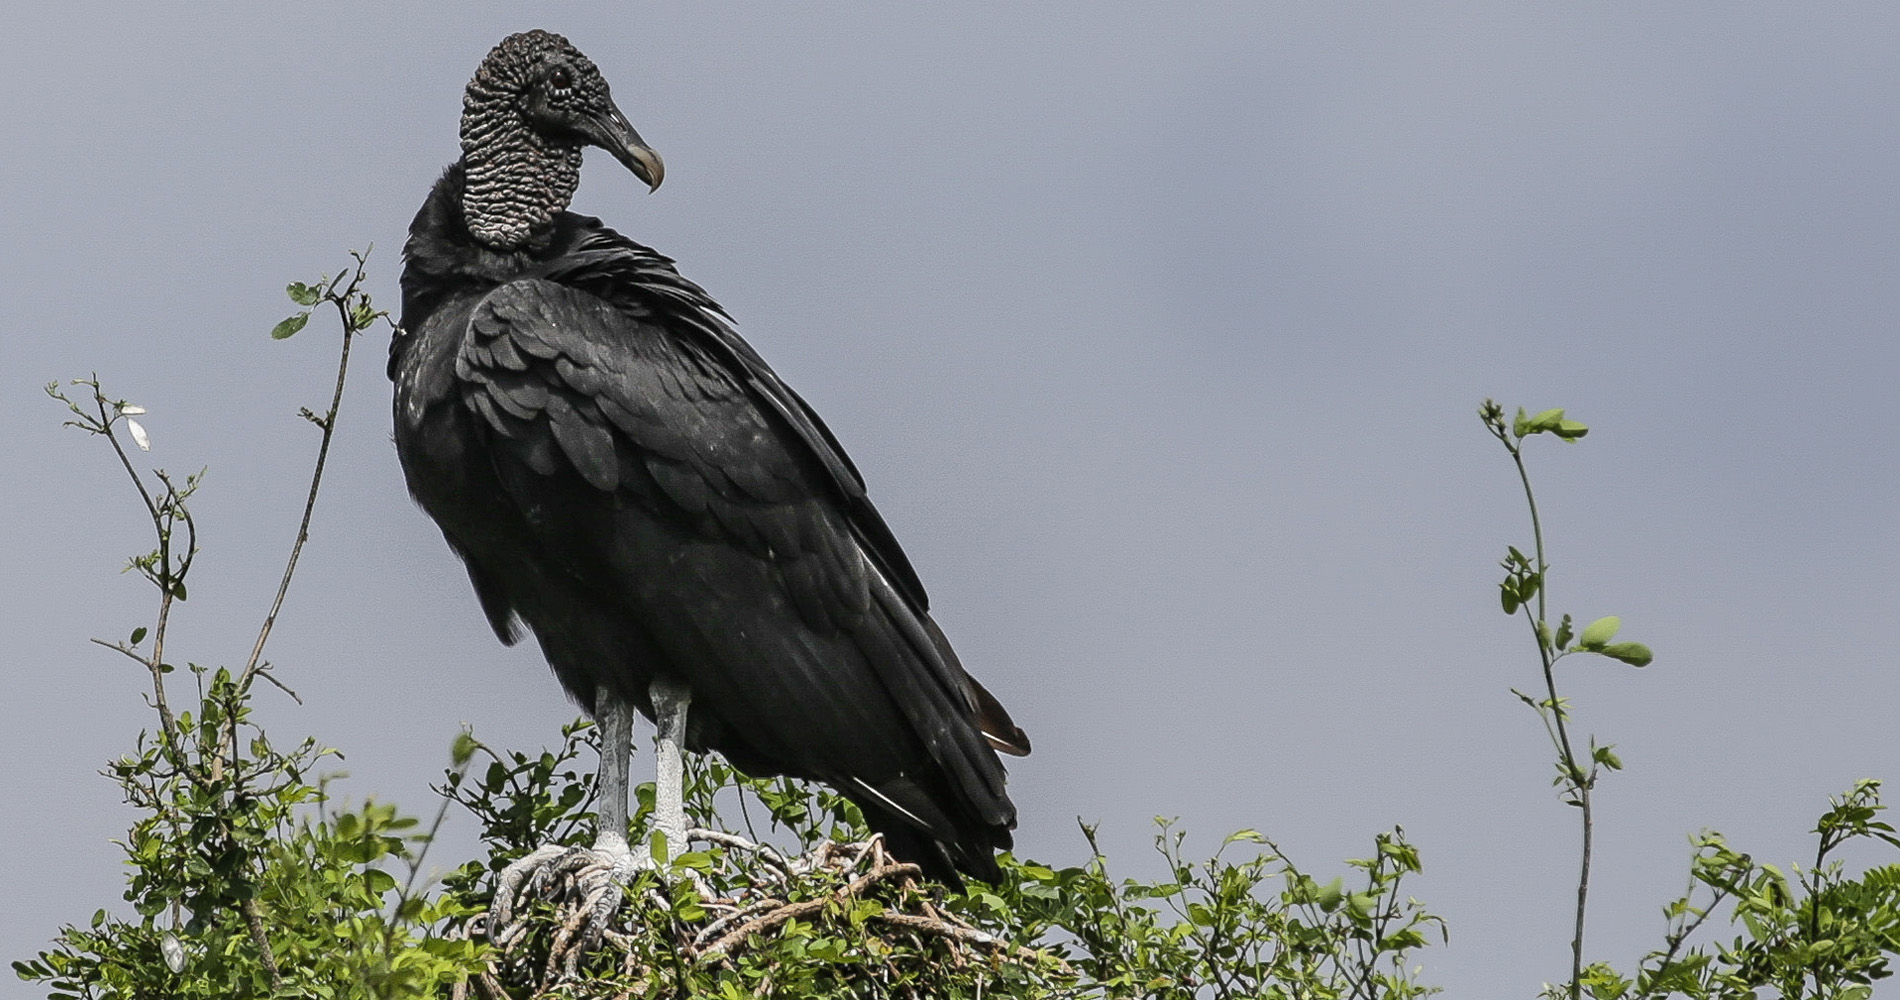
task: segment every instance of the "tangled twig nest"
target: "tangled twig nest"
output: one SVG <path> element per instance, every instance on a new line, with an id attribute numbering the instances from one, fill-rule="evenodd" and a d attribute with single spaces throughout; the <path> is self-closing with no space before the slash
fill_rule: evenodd
<path id="1" fill-rule="evenodd" d="M 585 944 L 591 894 L 569 874 L 546 886 L 534 918 L 515 923 L 497 942 L 488 972 L 454 990 L 454 999 L 513 1000 L 512 987 L 537 997 L 575 985 L 585 969 L 613 981 L 613 996 L 635 996 L 686 969 L 730 968 L 745 951 L 762 947 L 793 925 L 830 921 L 855 928 L 873 955 L 936 941 L 947 961 L 962 969 L 974 958 L 990 964 L 1014 963 L 1033 969 L 1065 968 L 1059 959 L 998 937 L 935 905 L 914 864 L 897 861 L 886 852 L 881 835 L 850 843 L 822 840 L 803 854 L 787 857 L 774 847 L 718 830 L 694 829 L 686 839 L 709 850 L 684 856 L 668 873 L 641 873 L 630 886 L 620 914 L 593 950 Z M 477 920 L 473 935 L 486 933 Z"/>

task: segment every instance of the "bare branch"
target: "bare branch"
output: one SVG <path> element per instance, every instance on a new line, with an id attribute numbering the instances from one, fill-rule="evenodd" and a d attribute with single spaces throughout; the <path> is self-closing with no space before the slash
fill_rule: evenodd
<path id="1" fill-rule="evenodd" d="M 321 439 L 298 531 L 290 552 L 280 583 L 247 662 L 236 680 L 240 690 L 244 689 L 260 669 L 264 650 L 286 596 L 309 531 L 324 472 L 345 385 L 353 338 L 359 330 L 350 313 L 351 302 L 365 276 L 366 254 L 353 253 L 356 264 L 347 286 L 338 293 L 336 285 L 344 279 L 341 274 L 326 287 L 325 296 L 336 308 L 343 330 L 336 377 L 330 406 L 318 424 L 321 430 Z"/>

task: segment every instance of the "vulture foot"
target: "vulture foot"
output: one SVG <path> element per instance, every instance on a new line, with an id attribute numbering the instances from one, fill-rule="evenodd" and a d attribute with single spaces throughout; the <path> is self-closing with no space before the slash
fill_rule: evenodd
<path id="1" fill-rule="evenodd" d="M 548 844 L 510 864 L 499 874 L 486 923 L 487 940 L 505 957 L 515 950 L 529 934 L 531 925 L 519 917 L 536 903 L 545 903 L 554 908 L 556 927 L 543 977 L 545 983 L 576 976 L 583 957 L 599 948 L 604 938 L 613 933 L 613 925 L 625 898 L 627 884 L 640 872 L 661 869 L 643 846 L 632 848 L 609 840 L 587 848 Z M 704 901 L 716 898 L 697 873 L 689 869 L 676 869 L 667 875 L 691 881 Z M 649 895 L 662 906 L 671 905 L 664 895 L 649 890 Z"/>
<path id="2" fill-rule="evenodd" d="M 652 861 L 621 843 L 606 843 L 590 847 L 544 846 L 508 865 L 499 875 L 487 922 L 487 939 L 505 955 L 525 938 L 531 927 L 518 916 L 538 901 L 554 906 L 558 928 L 550 949 L 547 973 L 556 976 L 575 976 L 582 957 L 599 946 L 624 900 L 626 883 L 638 873 L 655 867 Z"/>

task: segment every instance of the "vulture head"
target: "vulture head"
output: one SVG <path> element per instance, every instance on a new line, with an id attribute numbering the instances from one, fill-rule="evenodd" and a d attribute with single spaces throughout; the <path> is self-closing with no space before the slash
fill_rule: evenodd
<path id="1" fill-rule="evenodd" d="M 518 249 L 549 231 L 554 218 L 567 207 L 577 187 L 583 147 L 591 145 L 604 149 L 655 190 L 665 175 L 661 157 L 648 147 L 612 100 L 608 86 L 595 64 L 558 34 L 535 30 L 508 36 L 486 56 L 466 89 L 460 131 L 466 177 L 462 200 L 465 220 L 474 237 L 494 249 Z"/>

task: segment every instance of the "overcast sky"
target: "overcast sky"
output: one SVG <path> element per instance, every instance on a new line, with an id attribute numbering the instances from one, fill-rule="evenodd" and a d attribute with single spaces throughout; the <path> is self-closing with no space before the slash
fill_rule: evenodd
<path id="1" fill-rule="evenodd" d="M 136 666 L 85 642 L 148 622 L 148 589 L 117 571 L 148 530 L 107 451 L 67 430 L 39 385 L 92 371 L 148 411 L 152 466 L 210 470 L 198 504 L 204 551 L 171 638 L 179 658 L 241 665 L 290 543 L 315 434 L 295 413 L 325 399 L 335 336 L 321 320 L 286 344 L 264 335 L 291 307 L 281 292 L 373 242 L 372 291 L 391 308 L 407 221 L 456 147 L 461 88 L 490 45 L 530 26 L 562 32 L 602 67 L 623 110 L 667 161 L 667 185 L 653 196 L 606 156 L 591 155 L 577 206 L 677 259 L 838 433 L 921 572 L 961 657 L 1032 733 L 1036 755 L 1012 764 L 1023 854 L 1064 865 L 1085 857 L 1075 818 L 1097 821 L 1119 870 L 1151 876 L 1151 817 L 1178 816 L 1203 852 L 1233 829 L 1258 826 L 1322 876 L 1401 823 L 1428 867 L 1410 890 L 1450 921 L 1452 945 L 1423 952 L 1424 978 L 1459 996 L 1525 996 L 1567 973 L 1576 816 L 1554 800 L 1544 732 L 1508 689 L 1536 684 L 1534 647 L 1496 605 L 1496 559 L 1530 534 L 1507 457 L 1474 418 L 1480 400 L 1567 408 L 1594 430 L 1578 447 L 1538 441 L 1531 456 L 1552 550 L 1555 610 L 1621 616 L 1659 655 L 1647 671 L 1578 659 L 1563 667 L 1581 729 L 1617 745 L 1630 770 L 1604 780 L 1589 955 L 1627 967 L 1662 938 L 1661 904 L 1682 890 L 1691 832 L 1713 826 L 1764 861 L 1803 860 L 1825 799 L 1862 777 L 1900 778 L 1892 636 L 1900 619 L 1900 469 L 1892 436 L 1900 311 L 1900 11 L 1869 6 L 1089 4 L 1038 14 L 1017 5 L 407 5 L 101 5 L 22 5 L 0 23 L 0 325 L 0 518 L 12 529 L 0 589 L 6 698 L 0 701 L 0 958 L 22 958 L 123 891 L 117 847 L 133 815 L 98 769 L 151 723 Z M 575 714 L 533 648 L 497 645 L 440 534 L 406 497 L 391 444 L 380 335 L 357 355 L 325 496 L 270 657 L 306 706 L 264 690 L 261 716 L 283 742 L 307 733 L 348 753 L 345 795 L 390 798 L 421 814 L 459 724 L 494 745 L 537 748 Z M 474 824 L 458 817 L 447 846 L 467 851 Z"/>

